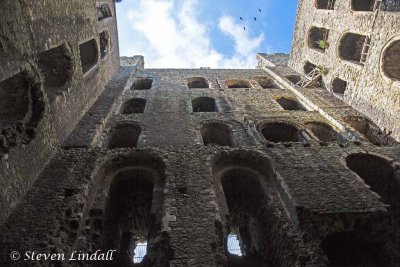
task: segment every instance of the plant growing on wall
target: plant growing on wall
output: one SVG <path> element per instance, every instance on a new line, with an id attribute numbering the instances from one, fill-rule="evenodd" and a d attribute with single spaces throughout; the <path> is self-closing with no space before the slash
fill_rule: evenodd
<path id="1" fill-rule="evenodd" d="M 319 47 L 320 48 L 324 50 L 328 48 L 329 47 L 329 43 L 325 40 L 321 40 L 323 39 L 319 40 L 318 39 L 317 43 Z"/>
<path id="2" fill-rule="evenodd" d="M 326 68 L 326 67 L 322 65 L 318 65 L 316 69 L 317 73 L 321 75 L 325 75 L 328 74 L 329 70 L 328 72 L 328 68 Z"/>

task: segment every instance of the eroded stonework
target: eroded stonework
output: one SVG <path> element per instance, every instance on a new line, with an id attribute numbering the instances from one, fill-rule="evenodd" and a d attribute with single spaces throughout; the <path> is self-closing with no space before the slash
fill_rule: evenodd
<path id="1" fill-rule="evenodd" d="M 304 87 L 296 85 L 305 78 L 296 71 L 296 57 L 299 52 L 295 47 L 290 63 L 294 69 L 286 65 L 287 56 L 258 54 L 258 69 L 145 69 L 142 56 L 118 59 L 115 7 L 113 1 L 63 1 L 47 3 L 8 1 L 1 22 L 9 20 L 16 32 L 4 34 L 9 29 L 0 25 L 0 37 L 9 36 L 1 45 L 0 114 L 1 191 L 0 266 L 317 266 L 397 266 L 400 261 L 400 184 L 400 145 L 370 119 L 324 88 L 325 76 Z M 115 250 L 112 261 L 68 260 L 73 252 L 94 253 Z M 64 256 L 68 259 L 15 261 L 9 256 L 16 251 L 23 255 L 27 251 Z M 228 244 L 228 235 L 236 235 L 242 256 L 233 254 Z M 52 21 L 57 15 L 77 27 L 74 31 Z M 138 264 L 136 248 L 143 243 L 148 250 Z M 20 68 L 18 64 L 26 66 L 27 71 L 17 75 L 12 69 Z M 7 49 L 18 45 L 21 57 Z M 31 40 L 21 45 L 15 35 Z M 19 18 L 26 22 L 22 26 L 14 25 Z M 39 34 L 33 29 L 46 29 Z M 57 14 L 60 8 L 68 13 Z"/>

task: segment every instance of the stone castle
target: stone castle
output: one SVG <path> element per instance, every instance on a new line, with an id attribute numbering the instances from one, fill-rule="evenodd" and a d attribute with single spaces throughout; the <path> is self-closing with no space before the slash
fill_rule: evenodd
<path id="1" fill-rule="evenodd" d="M 145 69 L 143 57 L 119 58 L 115 5 L 114 0 L 2 0 L 0 18 L 0 266 L 400 266 L 400 85 L 400 0 L 300 0 L 291 54 L 257 54 L 257 69 Z M 84 256 L 104 253 L 114 249 L 113 259 L 94 260 Z M 239 253 L 232 253 L 227 236 L 236 237 Z M 135 260 L 139 246 L 145 246 L 140 260 Z M 73 253 L 83 255 L 80 260 L 70 260 Z"/>

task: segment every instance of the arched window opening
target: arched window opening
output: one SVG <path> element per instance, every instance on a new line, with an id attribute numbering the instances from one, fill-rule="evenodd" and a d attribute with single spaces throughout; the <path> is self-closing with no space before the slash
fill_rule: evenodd
<path id="1" fill-rule="evenodd" d="M 374 8 L 376 0 L 352 0 L 351 4 L 352 8 L 352 10 L 357 11 L 374 11 Z"/>
<path id="2" fill-rule="evenodd" d="M 324 123 L 316 122 L 310 122 L 305 124 L 308 130 L 309 129 L 320 141 L 325 142 L 331 142 L 336 141 L 338 140 L 339 134 L 330 126 Z"/>
<path id="3" fill-rule="evenodd" d="M 294 84 L 297 84 L 299 81 L 300 83 L 301 77 L 302 76 L 296 75 L 289 75 L 285 76 L 288 80 Z"/>
<path id="4" fill-rule="evenodd" d="M 134 98 L 127 101 L 122 105 L 121 109 L 121 113 L 124 114 L 143 113 L 144 113 L 145 108 L 146 104 L 146 100 L 141 98 Z"/>
<path id="5" fill-rule="evenodd" d="M 332 83 L 332 92 L 339 95 L 344 95 L 345 92 L 347 88 L 347 82 L 339 78 L 335 78 Z"/>
<path id="6" fill-rule="evenodd" d="M 98 60 L 98 48 L 97 43 L 95 39 L 86 42 L 79 45 L 81 63 L 82 71 L 84 74 L 89 71 L 92 67 L 96 65 Z"/>
<path id="7" fill-rule="evenodd" d="M 201 129 L 201 134 L 203 141 L 204 145 L 214 144 L 222 146 L 232 146 L 231 137 L 231 131 L 228 125 L 221 123 L 215 122 L 211 122 L 213 123 L 208 123 L 204 125 Z"/>
<path id="8" fill-rule="evenodd" d="M 43 52 L 39 54 L 39 60 L 38 65 L 40 70 L 44 77 L 44 88 L 47 95 L 52 100 L 58 92 L 62 90 L 66 90 L 66 84 L 71 80 L 72 76 L 72 65 L 71 54 L 68 50 L 66 46 L 62 45 Z"/>
<path id="9" fill-rule="evenodd" d="M 261 128 L 261 132 L 264 137 L 267 141 L 278 143 L 279 142 L 300 142 L 304 140 L 304 138 L 298 129 L 294 126 L 286 123 L 280 122 L 276 122 L 274 123 L 270 123 L 266 124 Z"/>
<path id="10" fill-rule="evenodd" d="M 335 1 L 336 0 L 316 0 L 316 8 L 319 9 L 325 9 L 332 10 L 334 9 Z"/>
<path id="11" fill-rule="evenodd" d="M 313 27 L 312 27 L 309 32 L 308 39 L 308 46 L 311 48 L 324 52 L 327 47 L 327 41 L 329 33 L 329 30 L 325 28 Z"/>
<path id="12" fill-rule="evenodd" d="M 226 84 L 228 88 L 251 88 L 251 86 L 249 82 L 245 80 L 229 80 L 224 82 L 226 83 Z"/>
<path id="13" fill-rule="evenodd" d="M 110 35 L 108 31 L 106 30 L 105 30 L 101 32 L 99 36 L 100 38 L 100 48 L 101 58 L 104 59 L 108 54 L 110 50 Z"/>
<path id="14" fill-rule="evenodd" d="M 381 6 L 381 10 L 388 12 L 400 12 L 400 0 L 386 0 L 382 2 Z"/>
<path id="15" fill-rule="evenodd" d="M 108 149 L 123 148 L 133 148 L 137 146 L 138 141 L 141 131 L 141 127 L 135 124 L 125 123 L 126 124 L 122 124 L 115 126 L 115 127 L 112 131 L 108 143 Z"/>
<path id="16" fill-rule="evenodd" d="M 154 79 L 148 78 L 136 78 L 131 88 L 131 89 L 138 90 L 148 90 L 152 88 L 153 80 Z"/>
<path id="17" fill-rule="evenodd" d="M 348 116 L 343 118 L 344 122 L 348 124 L 367 139 L 370 142 L 375 145 L 379 145 L 388 146 L 392 145 L 395 143 L 394 139 L 389 136 L 389 135 L 384 133 L 380 130 L 378 126 L 377 126 L 367 118 L 360 116 Z"/>
<path id="18" fill-rule="evenodd" d="M 192 108 L 193 112 L 215 112 L 219 111 L 217 109 L 216 103 L 214 99 L 209 97 L 199 97 L 192 100 Z"/>
<path id="19" fill-rule="evenodd" d="M 343 232 L 338 232 L 326 237 L 321 243 L 322 250 L 330 261 L 330 266 L 388 266 L 386 261 L 381 255 L 380 250 L 382 246 L 380 242 L 368 240 L 365 238 L 366 234 L 362 235 L 353 231 L 347 231 Z"/>
<path id="20" fill-rule="evenodd" d="M 362 55 L 364 44 L 366 41 L 366 36 L 358 34 L 352 33 L 346 33 L 342 38 L 340 41 L 339 48 L 339 55 L 341 59 L 353 62 L 359 64 L 362 58 Z M 364 51 L 364 53 L 365 53 L 369 51 Z"/>
<path id="21" fill-rule="evenodd" d="M 254 78 L 261 87 L 265 89 L 278 89 L 279 87 L 272 78 L 270 78 L 261 76 L 259 77 L 254 77 Z"/>
<path id="22" fill-rule="evenodd" d="M 135 266 L 159 266 L 161 261 L 166 267 L 173 256 L 173 251 L 170 246 L 168 234 L 161 231 L 164 195 L 163 191 L 165 180 L 165 165 L 161 159 L 148 152 L 130 151 L 131 152 L 111 156 L 109 160 L 103 164 L 97 172 L 94 201 L 90 209 L 90 215 L 82 220 L 91 230 L 85 235 L 91 242 L 92 248 L 106 251 L 111 248 L 116 250 L 113 256 L 112 266 L 130 267 Z M 92 235 L 96 235 L 96 240 L 92 239 Z"/>
<path id="23" fill-rule="evenodd" d="M 307 110 L 301 103 L 296 100 L 284 97 L 280 97 L 280 98 L 276 100 L 277 102 L 283 109 L 293 111 L 307 111 Z"/>
<path id="24" fill-rule="evenodd" d="M 281 213 L 285 209 L 278 192 L 271 163 L 268 159 L 244 151 L 238 150 L 218 155 L 213 162 L 212 168 L 216 193 L 221 214 L 223 239 L 228 260 L 227 266 L 278 266 L 284 261 L 283 257 L 289 248 L 288 243 L 292 242 L 287 233 L 277 233 L 275 229 L 279 229 L 286 221 L 282 220 Z M 285 266 L 292 266 L 295 264 L 286 262 Z"/>
<path id="25" fill-rule="evenodd" d="M 108 4 L 106 3 L 100 3 L 97 7 L 97 13 L 98 21 L 100 21 L 107 18 L 112 17 L 112 13 L 110 8 Z"/>
<path id="26" fill-rule="evenodd" d="M 202 77 L 192 77 L 187 79 L 187 83 L 188 87 L 192 89 L 199 88 L 209 88 L 209 87 L 208 83 L 206 79 Z"/>
<path id="27" fill-rule="evenodd" d="M 393 211 L 395 214 L 400 215 L 400 184 L 394 176 L 394 169 L 387 160 L 378 156 L 369 154 L 358 153 L 349 155 L 346 159 L 346 163 L 349 168 L 360 176 L 364 181 L 364 182 L 370 186 L 372 190 L 380 195 L 384 203 L 391 205 L 389 209 Z M 400 217 L 398 217 L 399 221 Z"/>
<path id="28" fill-rule="evenodd" d="M 385 74 L 387 76 L 390 78 L 400 81 L 400 40 L 398 40 L 392 43 L 391 43 L 389 47 L 384 51 L 383 58 L 382 67 Z"/>
<path id="29" fill-rule="evenodd" d="M 147 242 L 153 242 L 160 233 L 161 216 L 160 212 L 162 208 L 162 195 L 155 192 L 155 187 L 158 186 L 158 190 L 162 189 L 161 185 L 155 185 L 156 179 L 159 179 L 153 169 L 149 169 L 145 166 L 131 166 L 130 169 L 120 172 L 113 178 L 109 190 L 109 196 L 107 202 L 105 217 L 104 238 L 104 247 L 114 247 L 117 251 L 117 258 L 118 266 L 132 266 L 140 263 L 146 266 L 153 260 L 154 255 L 149 255 L 148 246 Z"/>

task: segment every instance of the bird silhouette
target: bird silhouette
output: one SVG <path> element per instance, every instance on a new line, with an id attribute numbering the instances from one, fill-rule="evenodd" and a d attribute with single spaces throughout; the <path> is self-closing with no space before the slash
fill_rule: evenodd
<path id="1" fill-rule="evenodd" d="M 254 18 L 255 22 L 257 20 L 255 16 Z"/>
<path id="2" fill-rule="evenodd" d="M 257 9 L 259 10 L 260 13 L 261 11 L 261 9 Z"/>
<path id="3" fill-rule="evenodd" d="M 245 31 L 246 29 L 246 27 L 242 27 L 244 28 Z"/>
<path id="4" fill-rule="evenodd" d="M 242 16 L 241 18 L 240 16 L 240 20 L 243 20 Z"/>

